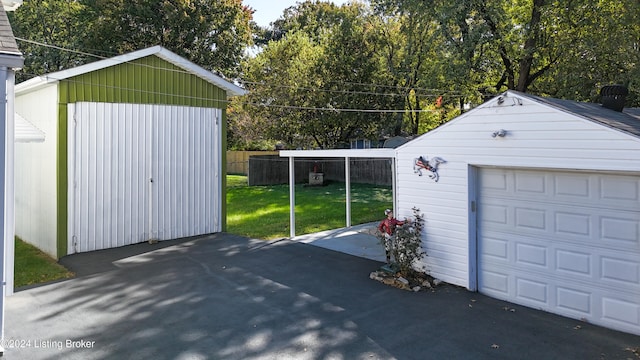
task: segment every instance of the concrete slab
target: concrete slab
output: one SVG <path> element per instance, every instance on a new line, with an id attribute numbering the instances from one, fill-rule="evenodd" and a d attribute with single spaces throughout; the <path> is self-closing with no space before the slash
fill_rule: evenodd
<path id="1" fill-rule="evenodd" d="M 328 249 L 356 256 L 381 262 L 386 262 L 384 248 L 379 242 L 375 235 L 377 223 L 367 223 L 346 228 L 329 230 L 311 234 L 307 234 L 294 237 L 291 241 L 301 242 Z"/>
<path id="2" fill-rule="evenodd" d="M 399 290 L 369 279 L 369 273 L 380 266 L 380 262 L 287 240 L 268 242 L 227 234 L 216 234 L 211 236 L 177 241 L 170 246 L 154 248 L 143 244 L 91 254 L 77 254 L 64 259 L 66 263 L 87 267 L 94 263 L 99 270 L 74 279 L 17 292 L 6 300 L 5 339 L 5 359 L 442 359 L 613 359 L 637 358 L 640 337 L 614 331 L 489 298 L 458 287 L 443 285 L 432 291 L 415 293 Z"/>

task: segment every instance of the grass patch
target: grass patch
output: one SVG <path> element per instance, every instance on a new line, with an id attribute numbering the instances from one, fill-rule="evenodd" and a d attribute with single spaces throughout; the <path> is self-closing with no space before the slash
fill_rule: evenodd
<path id="1" fill-rule="evenodd" d="M 14 267 L 15 271 L 14 280 L 14 286 L 15 288 L 63 279 L 73 277 L 73 273 L 69 271 L 44 252 L 16 237 L 15 244 L 15 260 Z"/>
<path id="2" fill-rule="evenodd" d="M 289 236 L 289 185 L 259 186 L 247 186 L 246 176 L 227 175 L 227 232 L 249 237 L 269 240 Z M 326 186 L 318 187 L 306 187 L 301 184 L 295 186 L 296 196 L 296 235 L 344 227 L 346 225 L 345 184 L 333 182 Z M 392 188 L 388 187 L 363 184 L 351 184 L 351 195 L 352 225 L 381 220 L 384 216 L 384 209 L 392 207 Z"/>

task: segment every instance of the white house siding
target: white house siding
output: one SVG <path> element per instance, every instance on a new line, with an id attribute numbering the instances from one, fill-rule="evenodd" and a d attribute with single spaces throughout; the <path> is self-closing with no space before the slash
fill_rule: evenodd
<path id="1" fill-rule="evenodd" d="M 45 133 L 45 141 L 41 143 L 15 143 L 15 194 L 16 214 L 15 219 L 16 235 L 28 242 L 35 245 L 53 257 L 57 257 L 56 243 L 57 223 L 56 197 L 57 193 L 56 182 L 51 180 L 56 178 L 56 144 L 58 131 L 57 126 L 57 86 L 53 84 L 42 88 L 36 91 L 16 95 L 15 111 Z"/>
<path id="2" fill-rule="evenodd" d="M 482 166 L 541 169 L 573 169 L 587 171 L 608 171 L 629 175 L 638 175 L 640 168 L 640 140 L 617 130 L 604 127 L 593 122 L 513 94 L 509 92 L 506 101 L 501 105 L 494 99 L 409 143 L 397 149 L 397 212 L 399 217 L 411 216 L 411 207 L 418 207 L 425 216 L 424 244 L 428 255 L 423 262 L 434 276 L 447 282 L 476 290 L 475 257 L 475 215 L 471 216 L 471 201 L 475 201 L 474 169 Z M 435 156 L 442 158 L 448 162 L 439 166 L 440 181 L 436 182 L 424 175 L 420 178 L 413 170 L 413 159 L 420 156 L 430 159 Z M 492 133 L 501 129 L 508 131 L 506 137 L 492 137 Z"/>

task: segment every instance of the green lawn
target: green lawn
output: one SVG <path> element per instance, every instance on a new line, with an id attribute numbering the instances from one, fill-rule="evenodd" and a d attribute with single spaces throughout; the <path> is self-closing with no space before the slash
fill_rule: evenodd
<path id="1" fill-rule="evenodd" d="M 52 258 L 35 247 L 17 238 L 15 239 L 15 255 L 14 270 L 15 268 L 14 285 L 15 288 L 67 278 L 73 277 L 75 275 L 59 264 Z"/>
<path id="2" fill-rule="evenodd" d="M 227 175 L 227 231 L 238 235 L 269 240 L 289 236 L 289 185 L 261 186 L 247 186 L 246 176 Z M 345 183 L 330 183 L 326 186 L 316 187 L 306 187 L 301 184 L 296 186 L 296 231 L 297 235 L 344 227 L 346 223 L 345 194 Z M 351 193 L 352 225 L 381 220 L 384 216 L 384 209 L 392 207 L 392 187 L 387 187 L 363 184 L 351 184 Z"/>

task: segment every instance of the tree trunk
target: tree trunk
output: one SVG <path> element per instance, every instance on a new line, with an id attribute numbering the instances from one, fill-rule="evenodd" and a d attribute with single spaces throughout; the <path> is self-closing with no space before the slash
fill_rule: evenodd
<path id="1" fill-rule="evenodd" d="M 529 25 L 529 33 L 524 45 L 525 55 L 521 60 L 520 63 L 518 78 L 518 83 L 515 90 L 522 92 L 526 92 L 528 87 L 531 83 L 532 80 L 530 76 L 533 63 L 534 53 L 535 53 L 540 30 L 541 14 L 541 7 L 545 5 L 545 0 L 534 0 L 531 18 Z"/>

